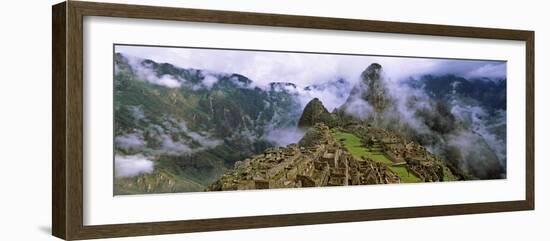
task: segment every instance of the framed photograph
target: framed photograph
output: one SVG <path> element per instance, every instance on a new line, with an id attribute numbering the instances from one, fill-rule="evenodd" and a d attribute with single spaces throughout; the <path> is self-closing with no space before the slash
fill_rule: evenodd
<path id="1" fill-rule="evenodd" d="M 68 240 L 330 223 L 527 210 L 534 210 L 534 32 L 530 31 L 238 12 L 68 1 L 53 6 L 53 77 L 53 137 L 52 224 L 53 235 Z"/>

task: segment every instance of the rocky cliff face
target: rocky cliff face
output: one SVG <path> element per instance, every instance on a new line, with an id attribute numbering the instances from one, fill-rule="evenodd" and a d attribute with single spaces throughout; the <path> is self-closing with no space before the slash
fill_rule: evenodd
<path id="1" fill-rule="evenodd" d="M 211 191 L 257 189 L 286 188 L 330 186 L 362 185 L 366 184 L 399 183 L 401 179 L 385 165 L 366 159 L 360 159 L 353 156 L 334 139 L 328 126 L 322 123 L 317 123 L 309 131 L 310 136 L 316 136 L 315 140 L 304 145 L 292 144 L 282 148 L 272 148 L 267 150 L 262 154 L 253 156 L 241 162 L 237 162 L 233 170 L 225 174 L 217 181 L 210 185 L 206 190 Z"/>
<path id="2" fill-rule="evenodd" d="M 352 90 L 348 99 L 348 102 L 352 101 L 355 99 L 359 98 L 368 102 L 373 108 L 375 113 L 381 113 L 391 107 L 394 101 L 390 95 L 385 78 L 383 75 L 383 70 L 381 65 L 377 63 L 373 63 L 364 70 L 361 75 L 361 81 Z"/>

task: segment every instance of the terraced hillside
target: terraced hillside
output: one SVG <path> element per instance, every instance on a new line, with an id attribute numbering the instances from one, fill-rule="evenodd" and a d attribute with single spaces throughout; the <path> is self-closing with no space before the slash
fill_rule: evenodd
<path id="1" fill-rule="evenodd" d="M 253 156 L 235 164 L 234 169 L 229 171 L 208 187 L 206 191 L 287 188 L 333 186 L 361 185 L 395 183 L 401 183 L 400 178 L 388 165 L 366 158 L 353 155 L 336 140 L 328 126 L 322 123 L 318 123 L 310 128 L 299 144 L 292 144 L 286 147 L 269 149 L 262 154 Z"/>
<path id="2" fill-rule="evenodd" d="M 367 158 L 374 161 L 381 163 L 388 166 L 391 170 L 399 176 L 400 180 L 404 183 L 410 183 L 421 182 L 422 180 L 408 170 L 405 165 L 395 165 L 391 160 L 387 158 L 383 152 L 382 147 L 380 143 L 376 143 L 369 147 L 365 146 L 360 138 L 353 134 L 335 130 L 333 133 L 334 137 L 341 142 L 342 145 L 353 155 L 357 158 Z"/>

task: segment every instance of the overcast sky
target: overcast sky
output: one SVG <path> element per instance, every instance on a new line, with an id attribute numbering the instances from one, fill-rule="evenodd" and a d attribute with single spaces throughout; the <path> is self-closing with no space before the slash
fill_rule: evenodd
<path id="1" fill-rule="evenodd" d="M 229 73 L 238 73 L 248 77 L 258 86 L 264 86 L 272 82 L 291 82 L 301 87 L 338 78 L 344 78 L 352 83 L 358 80 L 361 72 L 372 63 L 382 64 L 385 74 L 394 81 L 412 76 L 424 74 L 454 74 L 468 78 L 482 77 L 495 78 L 506 78 L 506 62 L 498 61 L 482 61 L 420 58 L 365 56 L 338 55 L 330 54 L 313 54 L 253 51 L 180 48 L 131 46 L 123 46 L 117 45 L 114 51 L 135 57 L 153 60 L 160 63 L 170 63 L 182 68 L 191 68 Z"/>

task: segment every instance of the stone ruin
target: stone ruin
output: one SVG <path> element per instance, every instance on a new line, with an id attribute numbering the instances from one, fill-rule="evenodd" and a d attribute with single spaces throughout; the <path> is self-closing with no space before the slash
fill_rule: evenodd
<path id="1" fill-rule="evenodd" d="M 367 127 L 365 131 L 362 127 L 358 131 L 365 141 L 364 145 L 368 147 L 379 146 L 382 148 L 382 153 L 390 160 L 391 160 L 394 166 L 405 166 L 407 170 L 415 175 L 425 182 L 430 182 L 443 181 L 444 173 L 442 161 L 428 151 L 424 147 L 413 141 L 408 141 L 404 138 L 390 131 L 382 129 Z"/>
<path id="2" fill-rule="evenodd" d="M 284 147 L 267 149 L 263 154 L 253 156 L 241 162 L 237 162 L 234 169 L 226 173 L 208 187 L 206 191 L 236 190 L 278 188 L 314 187 L 327 186 L 337 186 L 394 183 L 400 183 L 399 177 L 384 165 L 368 159 L 357 159 L 345 150 L 332 136 L 328 127 L 323 124 L 317 124 L 313 127 L 320 134 L 314 145 L 303 147 L 293 144 Z"/>

